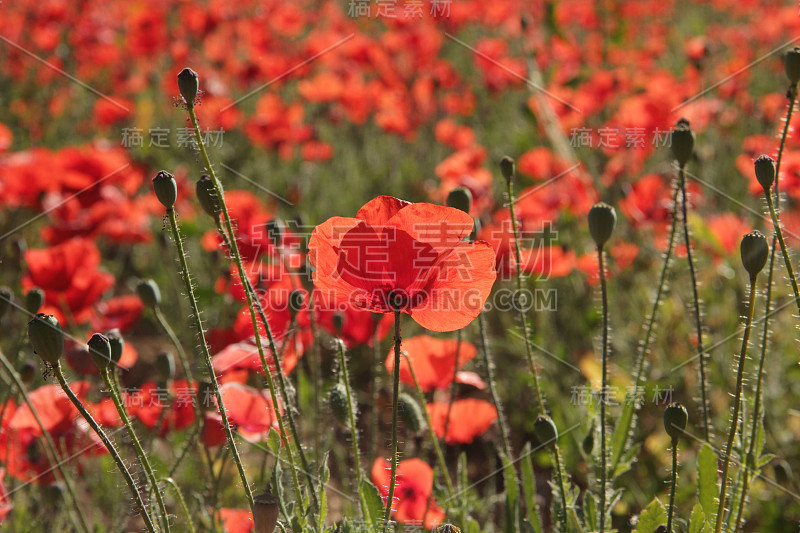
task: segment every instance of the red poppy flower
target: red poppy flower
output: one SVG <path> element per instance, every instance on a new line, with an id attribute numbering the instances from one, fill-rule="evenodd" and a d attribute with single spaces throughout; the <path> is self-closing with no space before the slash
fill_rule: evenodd
<path id="1" fill-rule="evenodd" d="M 140 298 L 136 295 L 127 295 L 123 296 L 115 297 L 97 304 L 97 310 L 99 315 L 91 321 L 92 327 L 95 331 L 108 331 L 112 329 L 118 329 L 123 333 L 129 331 L 137 322 L 143 310 L 143 305 Z"/>
<path id="2" fill-rule="evenodd" d="M 392 515 L 398 523 L 418 523 L 422 520 L 426 529 L 432 529 L 444 519 L 445 515 L 430 496 L 432 491 L 433 479 L 433 472 L 431 467 L 421 459 L 415 458 L 398 462 L 394 496 L 395 500 L 392 507 Z M 390 463 L 386 459 L 376 458 L 371 471 L 372 480 L 380 492 L 385 502 L 388 497 L 390 478 Z"/>
<path id="3" fill-rule="evenodd" d="M 373 345 L 376 325 L 372 312 L 357 308 L 349 304 L 336 304 L 326 301 L 323 293 L 315 289 L 313 296 L 315 317 L 317 324 L 331 334 L 343 340 L 348 349 L 364 344 Z M 377 325 L 378 340 L 384 339 L 393 326 L 393 319 L 391 315 L 383 315 Z M 336 321 L 341 321 L 341 329 L 337 329 Z"/>
<path id="4" fill-rule="evenodd" d="M 2 524 L 4 520 L 11 510 L 12 508 L 8 494 L 7 490 L 3 482 L 3 479 L 5 475 L 5 469 L 0 468 L 0 524 Z"/>
<path id="5" fill-rule="evenodd" d="M 451 445 L 460 443 L 468 444 L 488 430 L 497 418 L 497 410 L 492 404 L 484 400 L 468 398 L 454 401 L 447 430 L 446 443 Z M 442 402 L 436 402 L 426 405 L 433 428 L 438 438 L 443 438 L 447 419 L 448 403 Z"/>
<path id="6" fill-rule="evenodd" d="M 251 511 L 247 509 L 220 508 L 220 518 L 223 526 L 226 533 L 249 533 L 253 531 L 254 525 Z"/>
<path id="7" fill-rule="evenodd" d="M 333 301 L 350 303 L 356 307 L 382 313 L 392 312 L 396 309 L 408 314 L 423 327 L 436 331 L 451 331 L 465 327 L 481 312 L 496 277 L 494 266 L 494 250 L 485 242 L 469 243 L 462 240 L 473 230 L 473 220 L 469 215 L 457 209 L 424 203 L 413 204 L 393 197 L 381 196 L 364 205 L 354 218 L 334 217 L 316 227 L 309 240 L 309 258 L 314 268 L 314 285 Z"/>
<path id="8" fill-rule="evenodd" d="M 246 439 L 252 441 L 265 440 L 271 428 L 278 430 L 278 423 L 271 400 L 266 392 L 238 383 L 225 383 L 220 389 L 230 423 L 237 426 L 239 433 Z"/>
<path id="9" fill-rule="evenodd" d="M 456 369 L 456 352 L 459 342 L 455 339 L 439 339 L 426 335 L 421 335 L 415 337 L 404 339 L 402 348 L 408 355 L 421 389 L 426 392 L 436 389 L 446 389 L 450 387 Z M 477 350 L 474 345 L 462 340 L 458 357 L 459 369 L 476 356 Z M 404 356 L 400 361 L 400 380 L 414 387 L 414 382 L 408 366 L 408 362 Z M 385 364 L 388 371 L 393 373 L 394 367 L 394 352 L 392 351 L 387 358 Z"/>
<path id="10" fill-rule="evenodd" d="M 195 419 L 192 392 L 185 379 L 173 381 L 168 390 L 159 387 L 153 382 L 146 383 L 140 388 L 123 391 L 123 402 L 129 413 L 139 419 L 147 428 L 154 429 L 159 424 L 159 435 L 163 437 L 170 431 L 184 429 L 192 425 Z M 162 418 L 162 412 L 166 408 L 167 412 Z M 204 401 L 198 397 L 197 401 Z M 194 385 L 195 391 L 198 386 Z"/>

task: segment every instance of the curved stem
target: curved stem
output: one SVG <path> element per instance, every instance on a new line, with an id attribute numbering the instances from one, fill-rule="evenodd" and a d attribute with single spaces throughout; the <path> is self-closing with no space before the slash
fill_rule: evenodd
<path id="1" fill-rule="evenodd" d="M 800 290 L 798 290 L 798 286 L 784 239 L 776 209 L 771 195 L 766 191 L 765 196 L 772 220 L 776 236 L 780 246 L 789 278 L 795 298 L 798 311 L 800 314 Z"/>
<path id="2" fill-rule="evenodd" d="M 62 372 L 60 365 L 58 363 L 52 368 L 55 376 L 61 387 L 72 403 L 93 430 L 101 440 L 111 455 L 118 469 L 125 479 L 131 493 L 137 505 L 140 514 L 147 528 L 150 533 L 155 533 L 155 529 L 146 507 L 137 488 L 134 480 L 116 449 L 111 442 L 103 430 L 93 418 L 70 388 Z"/>
<path id="3" fill-rule="evenodd" d="M 146 474 L 150 481 L 163 521 L 163 527 L 165 532 L 170 532 L 169 521 L 169 516 L 166 509 L 161 491 L 158 487 L 158 482 L 156 477 L 128 416 L 125 408 L 111 379 L 107 368 L 101 371 L 102 378 L 124 425 Z"/>
<path id="4" fill-rule="evenodd" d="M 211 380 L 211 385 L 214 392 L 231 453 L 236 464 L 251 510 L 255 507 L 253 497 L 228 419 L 226 411 L 212 362 L 209 348 L 205 338 L 202 322 L 198 305 L 190 275 L 181 237 L 178 227 L 174 209 L 169 208 L 167 212 L 174 241 L 177 249 L 187 296 L 190 302 L 195 329 Z"/>
<path id="5" fill-rule="evenodd" d="M 674 503 L 677 480 L 677 440 L 672 440 L 672 459 L 671 482 L 670 498 L 669 503 L 668 510 L 667 533 L 672 533 L 672 523 L 674 511 Z"/>
<path id="6" fill-rule="evenodd" d="M 703 345 L 703 334 L 700 305 L 697 284 L 697 278 L 692 253 L 691 243 L 688 226 L 687 207 L 687 199 L 685 177 L 685 168 L 682 164 L 679 169 L 679 185 L 681 192 L 682 223 L 683 229 L 684 241 L 686 249 L 691 282 L 695 315 L 695 323 L 698 347 L 697 352 L 699 363 L 702 410 L 703 416 L 703 424 L 705 440 L 709 441 L 710 423 L 707 395 L 707 386 L 705 364 L 705 353 Z"/>
<path id="7" fill-rule="evenodd" d="M 603 533 L 605 528 L 606 504 L 607 466 L 606 441 L 606 406 L 608 399 L 607 378 L 608 338 L 608 309 L 607 290 L 605 274 L 604 254 L 602 246 L 598 246 L 597 250 L 599 263 L 599 272 L 601 284 L 603 324 L 602 343 L 602 368 L 600 402 L 601 456 L 601 476 L 600 499 L 600 533 Z"/>
<path id="8" fill-rule="evenodd" d="M 719 500 L 719 504 L 716 521 L 715 533 L 721 533 L 726 496 L 730 458 L 738 424 L 741 397 L 743 385 L 744 370 L 750 333 L 754 310 L 754 301 L 756 294 L 756 282 L 757 276 L 751 276 L 748 308 L 741 350 L 738 364 L 736 389 L 731 424 L 723 460 L 722 473 Z"/>
<path id="9" fill-rule="evenodd" d="M 392 421 L 392 449 L 390 483 L 384 516 L 384 521 L 383 532 L 388 533 L 395 490 L 397 465 L 398 461 L 398 439 L 397 435 L 398 409 L 399 381 L 399 373 L 401 349 L 400 311 L 394 311 L 395 319 L 395 331 L 394 338 L 395 342 L 394 353 L 393 392 Z"/>
<path id="10" fill-rule="evenodd" d="M 191 515 L 189 511 L 184 498 L 180 489 L 172 477 L 168 477 L 160 480 L 172 486 L 175 492 L 186 521 L 186 524 L 190 533 L 195 533 L 196 531 L 193 524 Z"/>
<path id="11" fill-rule="evenodd" d="M 55 466 L 64 482 L 65 488 L 72 503 L 74 509 L 78 517 L 79 523 L 75 524 L 76 528 L 84 531 L 90 533 L 91 529 L 89 527 L 83 512 L 82 507 L 75 494 L 71 476 L 64 470 L 62 462 L 59 458 L 56 446 L 50 433 L 42 422 L 37 410 L 34 408 L 27 391 L 26 387 L 2 351 L 0 351 L 0 363 L 11 378 L 29 409 L 41 431 L 44 438 L 45 446 L 44 446 L 47 457 L 50 464 Z M 3 417 L 0 413 L 0 421 Z"/>

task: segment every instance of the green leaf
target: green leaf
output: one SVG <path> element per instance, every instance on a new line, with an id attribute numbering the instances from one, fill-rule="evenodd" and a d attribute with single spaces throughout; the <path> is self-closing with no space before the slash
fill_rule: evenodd
<path id="1" fill-rule="evenodd" d="M 660 501 L 656 497 L 640 515 L 634 533 L 652 533 L 659 526 L 667 523 L 667 516 L 666 511 Z"/>
<path id="2" fill-rule="evenodd" d="M 701 504 L 696 504 L 692 511 L 691 515 L 688 529 L 688 533 L 703 533 L 706 526 L 705 521 L 705 515 L 702 508 Z"/>
<path id="3" fill-rule="evenodd" d="M 759 469 L 770 462 L 775 458 L 775 454 L 766 454 L 759 457 L 758 458 L 756 462 L 756 465 Z"/>
<path id="4" fill-rule="evenodd" d="M 279 457 L 281 442 L 281 438 L 279 432 L 274 429 L 275 428 L 270 428 L 267 440 L 268 447 L 272 451 L 273 455 L 277 458 Z"/>
<path id="5" fill-rule="evenodd" d="M 588 531 L 594 531 L 599 529 L 599 520 L 597 510 L 597 502 L 595 498 L 594 493 L 590 491 L 586 491 L 584 495 L 584 517 Z"/>
<path id="6" fill-rule="evenodd" d="M 319 505 L 320 507 L 318 515 L 318 531 L 324 531 L 324 522 L 327 515 L 327 494 L 325 489 L 330 477 L 330 471 L 328 467 L 328 460 L 329 452 L 325 452 L 320 462 L 319 475 Z"/>
<path id="7" fill-rule="evenodd" d="M 517 529 L 517 518 L 519 515 L 518 509 L 519 503 L 519 490 L 517 485 L 516 474 L 513 463 L 505 455 L 500 454 L 504 465 L 503 472 L 506 498 L 505 513 L 505 524 L 504 531 L 511 533 L 516 533 Z"/>
<path id="8" fill-rule="evenodd" d="M 475 519 L 470 518 L 467 524 L 467 527 L 463 529 L 467 533 L 480 533 L 480 526 L 477 521 L 473 520 Z"/>
<path id="9" fill-rule="evenodd" d="M 614 430 L 611 442 L 610 466 L 611 465 L 610 471 L 616 477 L 619 464 L 625 451 L 625 446 L 632 427 L 637 402 L 633 401 L 625 401 L 622 412 L 619 418 L 619 421 Z"/>
<path id="10" fill-rule="evenodd" d="M 369 522 L 376 531 L 382 526 L 384 512 L 385 512 L 383 501 L 377 488 L 369 480 L 362 479 L 359 489 L 359 494 L 365 504 L 365 511 L 369 516 L 364 516 L 364 520 Z"/>
<path id="11" fill-rule="evenodd" d="M 530 442 L 527 442 L 523 450 L 521 457 L 521 471 L 524 502 L 528 520 L 535 531 L 542 531 L 541 521 L 536 503 L 536 481 L 532 462 L 532 458 Z"/>
<path id="12" fill-rule="evenodd" d="M 718 477 L 717 468 L 717 455 L 709 444 L 705 443 L 698 454 L 698 498 L 699 502 L 702 507 L 707 523 L 711 524 L 711 519 L 716 511 L 715 506 L 715 501 L 718 495 L 718 490 L 717 481 Z"/>

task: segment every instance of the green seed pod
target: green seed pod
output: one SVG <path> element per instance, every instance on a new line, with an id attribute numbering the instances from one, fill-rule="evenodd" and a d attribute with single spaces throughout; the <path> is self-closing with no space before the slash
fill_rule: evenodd
<path id="1" fill-rule="evenodd" d="M 349 426 L 349 413 L 347 395 L 346 389 L 344 384 L 338 381 L 331 389 L 329 393 L 329 404 L 334 418 L 341 424 L 345 426 Z"/>
<path id="2" fill-rule="evenodd" d="M 168 352 L 162 352 L 157 355 L 155 365 L 157 375 L 160 384 L 165 384 L 174 378 L 175 372 L 175 363 L 173 355 Z"/>
<path id="3" fill-rule="evenodd" d="M 89 353 L 97 366 L 101 370 L 107 370 L 111 365 L 112 361 L 110 341 L 107 337 L 96 332 L 87 342 Z"/>
<path id="4" fill-rule="evenodd" d="M 141 280 L 137 285 L 136 291 L 143 304 L 147 307 L 154 308 L 160 305 L 161 301 L 160 289 L 154 280 L 150 279 Z"/>
<path id="5" fill-rule="evenodd" d="M 274 218 L 265 223 L 265 229 L 269 239 L 272 244 L 277 247 L 281 247 L 283 244 L 284 230 L 285 226 L 282 220 L 278 218 Z"/>
<path id="6" fill-rule="evenodd" d="M 534 423 L 534 433 L 540 442 L 541 445 L 548 447 L 554 447 L 558 437 L 558 432 L 554 421 L 548 415 L 539 415 Z"/>
<path id="7" fill-rule="evenodd" d="M 511 181 L 513 179 L 515 172 L 515 163 L 514 159 L 506 155 L 500 162 L 501 173 L 507 181 Z"/>
<path id="8" fill-rule="evenodd" d="M 769 245 L 766 238 L 761 232 L 755 230 L 743 236 L 740 247 L 740 251 L 743 265 L 750 275 L 751 279 L 755 279 L 764 267 L 766 263 L 769 253 Z"/>
<path id="9" fill-rule="evenodd" d="M 688 120 L 682 119 L 677 122 L 671 133 L 670 142 L 672 154 L 674 158 L 682 168 L 692 157 L 695 140 L 695 135 L 690 126 Z"/>
<path id="10" fill-rule="evenodd" d="M 436 527 L 433 531 L 433 533 L 461 533 L 461 529 L 451 524 L 443 524 Z"/>
<path id="11" fill-rule="evenodd" d="M 297 313 L 302 310 L 304 303 L 305 298 L 304 291 L 297 289 L 293 289 L 289 295 L 289 310 L 293 317 L 296 317 Z"/>
<path id="12" fill-rule="evenodd" d="M 775 175 L 776 171 L 774 161 L 772 158 L 766 155 L 761 155 L 754 163 L 755 173 L 759 183 L 765 191 L 769 191 L 773 184 L 775 179 Z"/>
<path id="13" fill-rule="evenodd" d="M 48 364 L 54 366 L 58 364 L 60 358 L 64 352 L 64 337 L 63 332 L 59 323 L 53 315 L 47 315 L 39 312 L 28 324 L 28 333 L 30 341 L 35 353 L 40 357 Z"/>
<path id="14" fill-rule="evenodd" d="M 11 306 L 11 304 L 14 300 L 14 293 L 10 288 L 6 286 L 2 286 L 0 289 L 0 320 L 7 313 Z"/>
<path id="15" fill-rule="evenodd" d="M 800 48 L 796 47 L 785 54 L 785 70 L 787 77 L 794 86 L 800 81 Z"/>
<path id="16" fill-rule="evenodd" d="M 598 248 L 602 248 L 610 237 L 616 225 L 617 219 L 615 209 L 603 201 L 594 205 L 590 210 L 588 216 L 588 222 L 590 233 Z"/>
<path id="17" fill-rule="evenodd" d="M 34 287 L 29 290 L 25 296 L 25 307 L 28 312 L 32 314 L 36 314 L 44 303 L 45 297 L 44 291 L 38 287 Z"/>
<path id="18" fill-rule="evenodd" d="M 681 435 L 685 429 L 688 421 L 688 412 L 682 404 L 674 402 L 665 409 L 663 420 L 665 430 L 672 440 L 673 444 L 677 443 Z"/>
<path id="19" fill-rule="evenodd" d="M 254 533 L 273 533 L 276 527 L 280 508 L 278 497 L 267 491 L 266 492 L 255 496 L 254 501 L 253 515 L 254 529 Z"/>
<path id="20" fill-rule="evenodd" d="M 449 192 L 446 202 L 446 206 L 458 209 L 468 214 L 469 214 L 473 199 L 471 191 L 465 187 L 457 187 Z"/>
<path id="21" fill-rule="evenodd" d="M 105 334 L 110 344 L 111 356 L 111 360 L 114 365 L 118 364 L 121 358 L 124 348 L 125 342 L 118 328 L 114 328 Z"/>
<path id="22" fill-rule="evenodd" d="M 221 212 L 222 211 L 213 182 L 209 175 L 203 175 L 198 181 L 196 185 L 196 194 L 199 202 L 203 210 L 210 216 L 216 220 Z"/>
<path id="23" fill-rule="evenodd" d="M 189 68 L 184 68 L 178 75 L 178 85 L 180 93 L 188 106 L 193 106 L 199 89 L 199 77 L 196 72 Z"/>
<path id="24" fill-rule="evenodd" d="M 177 198 L 177 185 L 174 175 L 162 169 L 152 180 L 154 191 L 158 200 L 168 211 L 173 208 Z"/>
<path id="25" fill-rule="evenodd" d="M 20 378 L 24 384 L 28 384 L 32 382 L 35 376 L 37 365 L 31 360 L 25 360 L 20 369 Z"/>
<path id="26" fill-rule="evenodd" d="M 402 421 L 404 426 L 412 433 L 417 434 L 424 430 L 427 426 L 425 416 L 420 405 L 412 396 L 407 393 L 401 393 L 398 398 L 398 412 Z"/>

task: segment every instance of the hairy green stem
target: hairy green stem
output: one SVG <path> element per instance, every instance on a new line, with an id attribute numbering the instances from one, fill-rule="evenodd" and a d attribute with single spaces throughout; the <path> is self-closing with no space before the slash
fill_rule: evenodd
<path id="1" fill-rule="evenodd" d="M 488 336 L 486 330 L 486 322 L 482 312 L 478 316 L 478 322 L 483 360 L 487 375 L 487 385 L 492 402 L 497 410 L 498 416 L 498 422 L 504 451 L 510 461 L 514 460 L 513 451 L 510 442 L 509 434 L 501 402 L 498 396 L 494 370 L 495 370 L 494 362 L 489 347 Z"/>
<path id="2" fill-rule="evenodd" d="M 608 347 L 608 309 L 607 288 L 605 274 L 605 267 L 603 247 L 598 245 L 597 250 L 599 265 L 599 272 L 601 284 L 603 324 L 602 343 L 602 368 L 600 401 L 601 459 L 600 515 L 600 533 L 604 532 L 605 527 L 606 507 L 607 464 L 606 437 L 606 405 L 608 401 L 607 394 L 608 394 L 607 383 L 608 376 L 607 371 Z"/>
<path id="3" fill-rule="evenodd" d="M 781 228 L 780 222 L 778 216 L 771 194 L 765 191 L 765 196 L 772 220 L 776 236 L 781 249 L 787 271 L 794 295 L 798 311 L 800 314 L 800 292 L 792 266 Z"/>
<path id="4" fill-rule="evenodd" d="M 401 350 L 400 311 L 395 310 L 394 313 L 395 318 L 394 351 L 394 356 L 392 420 L 392 451 L 390 481 L 388 496 L 384 516 L 383 532 L 388 533 L 394 496 L 395 489 L 398 458 L 398 433 L 397 429 L 398 419 L 399 372 Z"/>
<path id="5" fill-rule="evenodd" d="M 450 391 L 444 429 L 443 438 L 444 439 L 448 433 L 451 413 L 457 390 L 457 377 L 460 359 L 460 354 L 463 338 L 463 329 L 459 329 L 457 332 L 456 349 L 453 375 L 450 386 Z"/>
<path id="6" fill-rule="evenodd" d="M 154 314 L 159 325 L 173 344 L 178 355 L 182 370 L 186 379 L 192 400 L 195 413 L 199 421 L 200 410 L 197 402 L 196 393 L 193 386 L 194 380 L 189 361 L 186 353 L 182 345 L 174 331 L 171 327 L 157 304 L 154 308 Z"/>
<path id="7" fill-rule="evenodd" d="M 192 519 L 191 515 L 187 506 L 184 498 L 180 489 L 172 477 L 168 477 L 161 480 L 165 483 L 172 486 L 174 490 L 183 513 L 186 521 L 186 526 L 188 527 L 189 533 L 195 533 L 196 531 Z"/>
<path id="8" fill-rule="evenodd" d="M 370 446 L 371 458 L 376 457 L 378 444 L 379 421 L 378 408 L 380 375 L 382 363 L 381 345 L 379 335 L 379 327 L 382 315 L 374 314 L 374 325 L 372 355 L 371 384 L 371 407 L 370 411 L 371 419 Z"/>
<path id="9" fill-rule="evenodd" d="M 667 533 L 672 533 L 672 525 L 674 510 L 674 503 L 677 481 L 677 440 L 672 440 L 672 459 L 671 482 L 670 496 L 668 510 Z"/>

